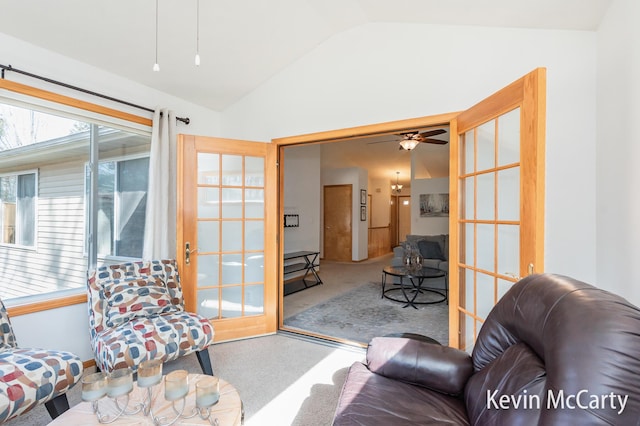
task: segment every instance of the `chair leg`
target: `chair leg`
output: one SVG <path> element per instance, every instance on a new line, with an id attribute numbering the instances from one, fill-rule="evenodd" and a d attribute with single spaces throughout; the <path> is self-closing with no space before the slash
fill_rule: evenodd
<path id="1" fill-rule="evenodd" d="M 51 418 L 54 419 L 66 411 L 70 408 L 66 394 L 62 394 L 49 401 L 45 402 L 45 406 Z"/>
<path id="2" fill-rule="evenodd" d="M 196 352 L 197 357 L 202 370 L 204 374 L 212 376 L 214 375 L 209 353 L 207 348 Z"/>

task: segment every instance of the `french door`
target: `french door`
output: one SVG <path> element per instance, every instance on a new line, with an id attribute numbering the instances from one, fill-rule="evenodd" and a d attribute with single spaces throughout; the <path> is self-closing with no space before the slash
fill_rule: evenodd
<path id="1" fill-rule="evenodd" d="M 499 298 L 521 277 L 544 270 L 544 154 L 546 87 L 546 70 L 539 68 L 460 114 L 451 121 L 451 142 L 450 169 L 451 214 L 450 221 L 450 268 L 451 296 L 449 345 L 470 351 L 482 323 Z"/>
<path id="2" fill-rule="evenodd" d="M 187 310 L 209 317 L 214 325 L 216 342 L 275 332 L 277 328 L 277 222 L 276 185 L 277 180 L 275 148 L 272 144 L 186 135 L 178 135 L 178 221 L 177 256 Z"/>

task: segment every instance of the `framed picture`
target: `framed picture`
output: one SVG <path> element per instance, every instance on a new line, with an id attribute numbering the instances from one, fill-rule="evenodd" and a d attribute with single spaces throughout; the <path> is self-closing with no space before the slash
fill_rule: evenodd
<path id="1" fill-rule="evenodd" d="M 365 205 L 364 205 L 362 206 L 361 207 L 360 216 L 360 220 L 362 221 L 366 221 L 367 219 L 367 210 Z"/>
<path id="2" fill-rule="evenodd" d="M 420 217 L 445 217 L 449 216 L 449 193 L 441 193 L 439 194 L 420 194 Z"/>
<path id="3" fill-rule="evenodd" d="M 362 205 L 366 205 L 367 198 L 367 194 L 366 190 L 362 189 L 360 191 L 360 204 Z"/>

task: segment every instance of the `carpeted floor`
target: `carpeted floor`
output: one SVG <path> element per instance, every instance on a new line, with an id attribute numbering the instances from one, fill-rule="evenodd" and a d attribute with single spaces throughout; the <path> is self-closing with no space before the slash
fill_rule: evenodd
<path id="1" fill-rule="evenodd" d="M 311 330 L 316 333 L 367 344 L 374 337 L 394 333 L 415 333 L 424 335 L 434 338 L 444 345 L 448 345 L 448 306 L 445 302 L 431 305 L 417 305 L 418 309 L 411 307 L 403 308 L 404 304 L 380 297 L 381 291 L 381 285 L 379 281 L 365 283 L 343 294 L 338 295 L 329 300 L 311 307 L 285 319 L 284 323 L 287 327 L 303 330 Z M 403 298 L 402 294 L 398 289 L 393 296 Z"/>

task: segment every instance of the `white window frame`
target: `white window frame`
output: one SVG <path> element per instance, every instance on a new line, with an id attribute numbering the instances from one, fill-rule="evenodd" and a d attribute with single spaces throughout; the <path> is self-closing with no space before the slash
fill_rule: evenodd
<path id="1" fill-rule="evenodd" d="M 0 238 L 0 246 L 1 246 L 13 249 L 17 249 L 33 251 L 37 251 L 38 239 L 38 223 L 39 177 L 39 169 L 27 169 L 29 170 L 14 171 L 0 174 L 0 178 L 33 174 L 35 175 L 34 189 L 35 193 L 34 200 L 34 220 L 33 224 L 34 230 L 34 240 L 33 245 L 24 245 L 16 243 L 5 243 Z M 21 232 L 16 228 L 16 240 L 18 240 L 18 232 Z M 0 225 L 4 222 L 2 217 L 0 219 Z M 16 207 L 16 216 L 20 215 L 19 214 Z M 0 215 L 2 215 L 1 210 Z"/>

